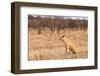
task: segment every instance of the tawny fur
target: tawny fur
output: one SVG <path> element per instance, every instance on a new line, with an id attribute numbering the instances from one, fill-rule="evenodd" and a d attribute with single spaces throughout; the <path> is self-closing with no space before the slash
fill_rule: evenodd
<path id="1" fill-rule="evenodd" d="M 67 52 L 71 51 L 74 55 L 75 54 L 79 52 L 79 50 L 77 46 L 70 40 L 68 39 L 63 35 L 62 37 L 61 35 L 59 39 L 62 40 L 65 46 Z"/>

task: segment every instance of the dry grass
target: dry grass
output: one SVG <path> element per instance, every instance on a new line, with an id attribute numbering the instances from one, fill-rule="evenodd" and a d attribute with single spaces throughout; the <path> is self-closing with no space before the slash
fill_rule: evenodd
<path id="1" fill-rule="evenodd" d="M 42 34 L 38 34 L 37 31 L 38 30 L 35 30 L 31 28 L 30 27 L 28 34 L 29 32 L 29 47 L 28 56 L 28 60 L 48 60 L 63 59 L 74 59 L 79 58 L 77 59 L 81 58 L 85 58 L 89 57 L 86 55 L 88 54 L 87 49 L 87 38 L 88 40 L 87 36 L 88 38 L 87 33 L 87 29 L 86 31 L 82 30 L 80 30 L 74 31 L 70 29 L 66 29 L 64 32 L 63 30 L 59 32 L 59 34 L 55 31 L 56 32 L 52 32 L 48 30 L 46 30 L 42 31 Z M 75 43 L 78 47 L 80 50 L 81 51 L 77 54 L 73 54 L 70 52 L 66 52 L 66 50 L 63 42 L 58 39 L 59 35 L 62 35 L 60 34 L 65 34 L 66 37 L 71 39 L 71 41 Z"/>

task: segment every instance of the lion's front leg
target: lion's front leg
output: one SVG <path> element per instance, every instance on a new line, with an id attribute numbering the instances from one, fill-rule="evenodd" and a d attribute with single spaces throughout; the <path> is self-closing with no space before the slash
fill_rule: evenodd
<path id="1" fill-rule="evenodd" d="M 70 48 L 67 44 L 66 49 L 66 53 L 70 53 Z"/>

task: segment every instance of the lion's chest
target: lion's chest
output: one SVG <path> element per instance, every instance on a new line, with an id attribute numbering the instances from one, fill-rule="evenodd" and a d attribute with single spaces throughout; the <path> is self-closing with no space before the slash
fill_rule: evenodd
<path id="1" fill-rule="evenodd" d="M 72 46 L 73 45 L 72 41 L 66 39 L 65 41 L 64 41 L 66 46 Z"/>

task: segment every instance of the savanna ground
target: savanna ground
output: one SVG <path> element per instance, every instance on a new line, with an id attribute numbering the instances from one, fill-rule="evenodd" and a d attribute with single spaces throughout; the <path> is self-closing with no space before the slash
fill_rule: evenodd
<path id="1" fill-rule="evenodd" d="M 87 38 L 88 40 L 87 36 L 88 38 L 87 34 L 87 30 L 83 30 L 79 29 L 74 31 L 75 30 L 66 28 L 64 32 L 64 30 L 60 30 L 58 34 L 56 30 L 53 32 L 47 29 L 42 31 L 41 30 L 41 34 L 38 34 L 38 30 L 31 28 L 30 27 L 28 33 L 29 43 L 28 56 L 28 60 L 49 60 L 64 59 L 75 59 L 86 58 L 88 57 L 87 42 L 88 42 Z M 80 52 L 76 54 L 68 53 L 66 51 L 64 43 L 60 40 L 58 39 L 60 34 L 61 35 L 63 34 L 68 38 L 74 43 L 75 43 L 78 48 L 79 48 Z"/>

